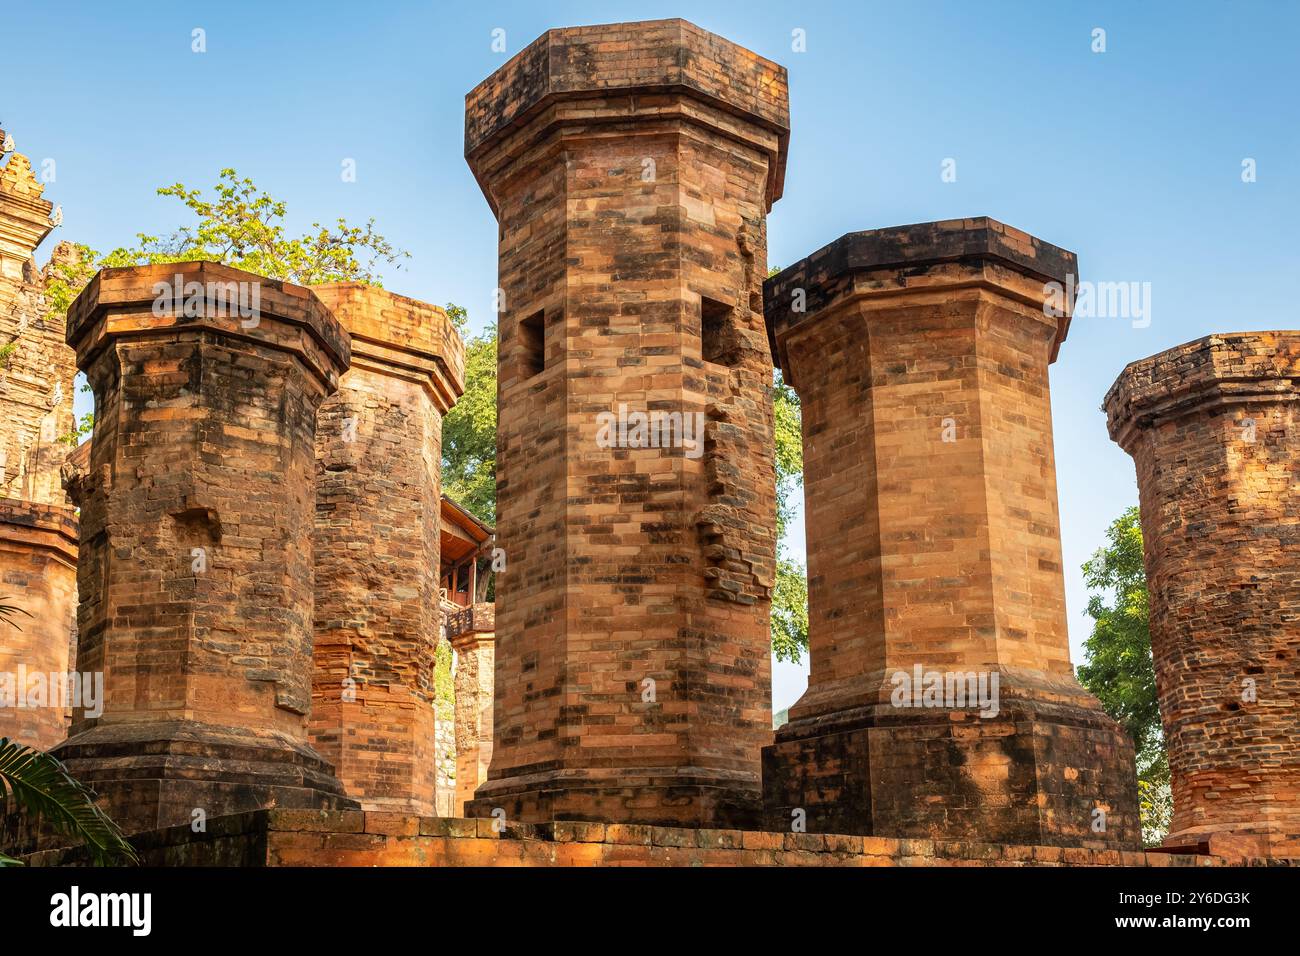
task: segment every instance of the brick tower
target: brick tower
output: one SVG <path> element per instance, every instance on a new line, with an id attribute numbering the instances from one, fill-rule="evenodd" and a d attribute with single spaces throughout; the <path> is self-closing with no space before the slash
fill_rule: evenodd
<path id="1" fill-rule="evenodd" d="M 769 827 L 787 829 L 802 810 L 808 831 L 1068 846 L 1137 847 L 1138 827 L 1132 744 L 1077 682 L 1069 662 L 1048 375 L 1069 323 L 1065 276 L 1076 272 L 1076 256 L 987 218 L 921 224 L 849 234 L 767 281 L 764 299 L 780 368 L 802 399 L 808 553 L 810 685 L 763 756 L 764 795 Z"/>
<path id="2" fill-rule="evenodd" d="M 14 152 L 0 170 L 0 399 L 0 598 L 23 611 L 12 624 L 0 623 L 0 736 L 47 750 L 63 740 L 67 732 L 66 681 L 71 667 L 76 608 L 77 518 L 61 486 L 60 466 L 70 447 L 62 441 L 73 428 L 75 356 L 64 340 L 64 317 L 50 308 L 44 296 L 45 275 L 35 267 L 34 251 L 53 229 L 52 209 L 26 155 Z M 56 248 L 49 269 L 68 253 L 66 246 Z"/>
<path id="3" fill-rule="evenodd" d="M 1211 852 L 1232 856 L 1300 856 L 1300 648 L 1300 344 L 1300 331 L 1216 334 L 1128 365 L 1104 401 L 1111 435 L 1136 461 L 1150 608 L 1150 627 L 1159 700 L 1172 779 L 1174 814 L 1167 845 L 1209 843 Z"/>
<path id="4" fill-rule="evenodd" d="M 311 723 L 311 743 L 335 768 L 348 793 L 366 809 L 396 810 L 427 815 L 435 814 L 434 657 L 440 629 L 439 583 L 441 423 L 463 389 L 464 348 L 459 335 L 441 308 L 358 283 L 315 285 L 312 290 L 351 336 L 351 367 L 342 377 L 338 391 L 324 401 L 317 418 L 314 675 Z"/>
<path id="5" fill-rule="evenodd" d="M 312 675 L 312 550 L 316 411 L 349 365 L 349 336 L 309 290 L 206 262 L 102 270 L 72 304 L 67 336 L 96 396 L 96 419 L 87 468 L 70 486 L 81 507 L 82 550 L 79 567 L 79 669 L 104 674 L 105 699 L 100 717 L 74 710 L 71 736 L 56 752 L 77 778 L 95 788 L 113 818 L 129 833 L 267 806 L 310 807 L 350 805 L 331 769 L 306 742 Z"/>
<path id="6" fill-rule="evenodd" d="M 789 116 L 785 69 L 680 19 L 548 31 L 466 96 L 466 157 L 500 224 L 499 287 L 498 543 L 508 562 L 499 582 L 492 768 L 469 811 L 528 821 L 561 818 L 695 826 L 753 820 L 758 806 L 760 746 L 770 737 L 769 597 L 775 562 L 770 356 L 760 308 L 766 251 L 765 215 L 781 193 Z"/>

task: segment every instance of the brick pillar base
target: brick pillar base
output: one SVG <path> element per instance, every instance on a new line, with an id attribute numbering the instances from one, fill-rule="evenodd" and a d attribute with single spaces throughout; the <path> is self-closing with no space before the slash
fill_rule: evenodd
<path id="1" fill-rule="evenodd" d="M 28 614 L 15 616 L 16 626 L 0 625 L 0 683 L 0 736 L 47 751 L 66 737 L 68 712 L 65 694 L 50 694 L 50 675 L 67 675 L 72 667 L 70 641 L 74 633 L 77 600 L 76 579 L 78 528 L 74 509 L 11 499 L 0 499 L 0 596 L 0 602 L 17 606 Z"/>
<path id="2" fill-rule="evenodd" d="M 763 750 L 765 829 L 789 831 L 795 810 L 803 808 L 810 832 L 839 833 L 1044 845 L 1131 847 L 1131 829 L 1119 831 L 1108 820 L 1108 834 L 1092 832 L 1088 810 L 1099 805 L 1137 819 L 1130 781 L 1113 769 L 1133 765 L 1133 747 L 1100 708 L 1003 699 L 997 718 L 982 718 L 975 712 L 940 710 L 901 711 L 888 704 L 782 726 L 775 744 Z"/>
<path id="3" fill-rule="evenodd" d="M 766 282 L 764 307 L 782 371 L 802 398 L 808 545 L 810 685 L 762 757 L 767 826 L 787 830 L 800 810 L 809 832 L 1109 848 L 1136 848 L 1139 831 L 1132 747 L 1120 728 L 1077 683 L 1069 660 L 1047 369 L 1065 336 L 1072 304 L 1063 300 L 1076 266 L 1074 254 L 983 217 L 851 233 Z M 995 706 L 971 703 L 972 690 Z"/>

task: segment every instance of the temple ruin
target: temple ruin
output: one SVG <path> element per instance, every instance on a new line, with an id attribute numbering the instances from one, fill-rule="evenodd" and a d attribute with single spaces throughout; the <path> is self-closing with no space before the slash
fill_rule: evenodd
<path id="1" fill-rule="evenodd" d="M 1300 331 L 1216 335 L 1129 365 L 1105 399 L 1111 436 L 1137 461 L 1157 682 L 1173 781 L 1175 820 L 1166 847 L 1141 850 L 1132 742 L 1078 683 L 1069 659 L 1048 369 L 1063 349 L 1080 268 L 1074 254 L 988 217 L 851 232 L 768 279 L 766 217 L 782 192 L 791 123 L 785 68 L 680 19 L 549 30 L 466 95 L 465 157 L 499 226 L 497 524 L 493 528 L 441 493 L 442 423 L 464 389 L 464 343 L 443 309 L 359 282 L 300 287 L 205 261 L 101 270 L 62 316 L 33 257 L 57 218 L 26 158 L 15 152 L 0 169 L 0 554 L 1 596 L 30 614 L 0 640 L 0 672 L 99 674 L 104 693 L 94 706 L 0 707 L 0 734 L 54 751 L 124 827 L 144 862 L 198 865 L 1206 865 L 1300 858 L 1296 706 Z M 769 616 L 777 550 L 772 383 L 776 368 L 803 402 L 811 677 L 786 726 L 772 732 Z M 81 864 L 85 854 L 13 815 L 0 830 L 32 864 Z M 95 394 L 94 436 L 73 450 L 72 377 L 80 368 Z M 438 696 L 437 659 L 453 654 L 452 697 Z"/>
<path id="2" fill-rule="evenodd" d="M 1295 709 L 1300 690 L 1300 574 L 1296 568 L 1300 542 L 1300 454 L 1300 331 L 1216 334 L 1128 365 L 1104 400 L 1111 436 L 1136 462 L 1150 605 L 1150 627 L 1159 701 L 1172 780 L 1174 816 L 1167 843 L 1232 857 L 1300 857 L 1300 728 Z"/>
<path id="3" fill-rule="evenodd" d="M 779 365 L 802 402 L 807 507 L 810 685 L 764 755 L 765 798 L 772 827 L 801 807 L 819 831 L 1058 845 L 1136 847 L 1139 829 L 1132 743 L 1077 682 L 1069 660 L 1048 375 L 1069 329 L 1070 311 L 1050 315 L 1046 289 L 1078 271 L 1075 255 L 987 218 L 924 224 L 849 234 L 768 280 L 764 298 Z M 945 696 L 923 697 L 925 681 L 944 682 Z"/>

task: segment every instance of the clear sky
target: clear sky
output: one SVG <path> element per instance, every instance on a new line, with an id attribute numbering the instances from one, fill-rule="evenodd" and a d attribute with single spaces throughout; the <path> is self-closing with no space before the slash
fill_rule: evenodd
<path id="1" fill-rule="evenodd" d="M 22 36 L 5 36 L 0 121 L 34 162 L 56 161 L 46 197 L 63 206 L 64 224 L 46 244 L 73 238 L 102 251 L 129 243 L 137 231 L 168 233 L 179 224 L 180 203 L 153 195 L 159 185 L 209 186 L 230 165 L 288 204 L 291 224 L 375 217 L 381 233 L 413 254 L 408 268 L 384 276 L 388 289 L 431 301 L 464 305 L 475 329 L 489 321 L 496 278 L 495 222 L 462 158 L 464 93 L 549 27 L 681 16 L 789 67 L 792 129 L 785 195 L 769 217 L 769 261 L 785 266 L 850 230 L 985 214 L 1077 252 L 1085 281 L 1150 283 L 1150 325 L 1137 329 L 1129 319 L 1076 319 L 1051 375 L 1072 650 L 1076 664 L 1088 629 L 1079 566 L 1101 542 L 1106 525 L 1137 497 L 1132 463 L 1108 438 L 1099 402 L 1124 363 L 1212 332 L 1298 327 L 1295 284 L 1300 272 L 1300 2 L 1173 3 L 735 2 L 306 3 L 225 1 L 183 3 L 22 3 Z M 807 665 L 776 667 L 773 705 L 784 708 L 802 692 Z M 191 52 L 193 29 L 205 30 L 207 53 Z M 343 160 L 356 160 L 357 182 L 342 182 Z M 492 32 L 505 30 L 506 52 L 492 52 Z M 1241 180 L 1245 159 L 1255 160 L 1256 182 Z M 795 29 L 805 31 L 806 51 L 791 49 Z M 802 553 L 802 524 L 795 525 L 792 551 Z M 1105 52 L 1094 52 L 1096 28 L 1105 30 Z M 940 174 L 955 159 L 955 182 Z"/>

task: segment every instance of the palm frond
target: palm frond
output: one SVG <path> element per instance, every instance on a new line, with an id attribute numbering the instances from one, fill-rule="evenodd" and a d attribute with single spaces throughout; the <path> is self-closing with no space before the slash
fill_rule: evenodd
<path id="1" fill-rule="evenodd" d="M 15 804 L 47 822 L 58 833 L 78 838 L 86 845 L 93 861 L 99 866 L 120 862 L 138 863 L 136 854 L 117 826 L 94 802 L 94 793 L 72 777 L 61 761 L 49 754 L 5 738 L 0 738 L 0 798 L 12 797 Z"/>
<path id="2" fill-rule="evenodd" d="M 26 609 L 13 605 L 4 604 L 0 603 L 0 622 L 8 623 L 18 630 L 21 630 L 15 619 L 17 614 L 21 614 L 28 617 L 33 617 Z M 0 602 L 7 600 L 7 597 L 0 597 Z"/>

